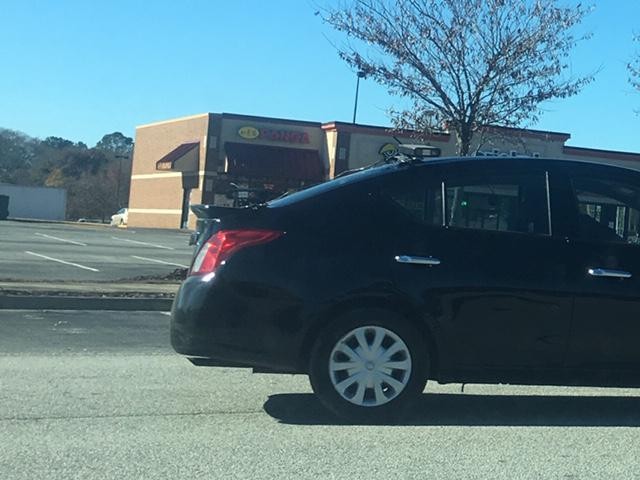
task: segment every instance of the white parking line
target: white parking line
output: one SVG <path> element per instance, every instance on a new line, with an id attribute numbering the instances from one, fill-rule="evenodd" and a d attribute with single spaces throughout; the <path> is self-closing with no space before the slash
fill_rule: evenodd
<path id="1" fill-rule="evenodd" d="M 174 250 L 174 248 L 150 243 L 132 240 L 111 236 L 112 239 L 126 242 L 143 245 L 149 246 L 161 249 L 172 250 Z"/>
<path id="2" fill-rule="evenodd" d="M 169 265 L 176 266 L 184 268 L 189 268 L 189 266 L 170 262 L 144 257 L 139 256 L 131 255 L 132 258 L 141 259 L 139 260 L 144 260 L 157 263 Z"/>
<path id="3" fill-rule="evenodd" d="M 40 254 L 29 251 L 25 251 L 25 253 L 31 255 L 43 258 L 52 261 L 60 263 L 67 265 L 74 266 L 78 268 L 95 272 L 99 272 L 99 270 L 71 262 L 69 262 Z"/>
<path id="4" fill-rule="evenodd" d="M 64 239 L 57 237 L 45 234 L 39 233 L 34 233 L 34 235 L 39 236 L 64 242 L 80 246 L 87 246 L 87 244 L 80 242 Z"/>

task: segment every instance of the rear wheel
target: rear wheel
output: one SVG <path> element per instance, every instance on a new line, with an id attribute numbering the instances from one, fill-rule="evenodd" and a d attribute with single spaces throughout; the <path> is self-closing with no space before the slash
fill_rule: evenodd
<path id="1" fill-rule="evenodd" d="M 367 423 L 393 421 L 403 415 L 424 389 L 428 373 L 428 362 L 426 346 L 421 334 L 411 325 L 403 319 L 386 312 L 362 310 L 336 322 L 320 336 L 312 353 L 309 375 L 312 387 L 324 405 L 339 416 L 348 420 Z"/>

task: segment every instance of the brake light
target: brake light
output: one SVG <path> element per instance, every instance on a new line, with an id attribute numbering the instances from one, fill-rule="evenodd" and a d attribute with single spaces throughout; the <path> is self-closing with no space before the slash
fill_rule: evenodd
<path id="1" fill-rule="evenodd" d="M 261 244 L 266 243 L 280 237 L 284 233 L 279 231 L 265 230 L 221 230 L 211 237 L 201 249 L 195 259 L 189 275 L 202 275 L 212 273 L 220 265 L 234 253 L 244 248 Z"/>

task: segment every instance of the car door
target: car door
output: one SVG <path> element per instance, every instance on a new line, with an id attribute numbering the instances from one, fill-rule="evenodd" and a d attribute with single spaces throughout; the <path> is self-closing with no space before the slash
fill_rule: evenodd
<path id="1" fill-rule="evenodd" d="M 568 190 L 571 194 L 572 214 L 571 230 L 569 234 L 572 261 L 570 275 L 575 297 L 570 343 L 567 356 L 567 366 L 577 369 L 603 375 L 603 379 L 615 383 L 626 374 L 631 374 L 634 379 L 640 374 L 640 242 L 640 174 L 627 170 L 601 166 L 575 165 L 567 170 Z"/>
<path id="2" fill-rule="evenodd" d="M 399 289 L 411 297 L 439 343 L 440 370 L 454 372 L 458 379 L 465 371 L 474 379 L 482 371 L 500 370 L 511 371 L 513 381 L 530 379 L 536 369 L 556 369 L 561 367 L 567 344 L 572 297 L 566 288 L 565 241 L 551 235 L 549 176 L 546 169 L 533 163 L 526 165 L 510 158 L 508 162 L 466 161 L 423 168 L 420 173 L 410 171 L 382 190 L 387 202 L 396 206 L 396 227 L 394 280 Z"/>

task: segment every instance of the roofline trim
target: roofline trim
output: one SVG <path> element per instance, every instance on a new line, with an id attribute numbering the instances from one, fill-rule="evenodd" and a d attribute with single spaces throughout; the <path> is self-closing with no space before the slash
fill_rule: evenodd
<path id="1" fill-rule="evenodd" d="M 290 125 L 308 126 L 315 127 L 321 127 L 322 123 L 318 122 L 302 120 L 297 120 L 272 117 L 257 116 L 251 115 L 245 115 L 233 113 L 224 113 L 219 114 L 223 120 L 226 119 L 242 120 L 253 121 L 270 122 L 279 123 Z"/>
<path id="2" fill-rule="evenodd" d="M 640 161 L 640 153 L 619 151 L 588 148 L 585 147 L 563 146 L 563 153 L 571 155 L 590 157 L 600 157 L 623 160 Z"/>
<path id="3" fill-rule="evenodd" d="M 412 137 L 421 136 L 428 139 L 447 141 L 452 136 L 450 132 L 435 132 L 428 134 L 421 135 L 415 130 L 394 130 L 390 127 L 356 124 L 337 121 L 322 123 L 322 129 L 326 131 L 334 130 L 355 133 L 362 133 L 366 132 L 379 135 L 393 135 L 405 137 Z M 568 140 L 572 136 L 566 133 L 510 127 L 498 126 L 488 126 L 483 128 L 486 132 L 497 131 L 503 131 L 514 132 L 526 137 L 541 138 L 547 138 L 552 137 L 564 141 Z"/>
<path id="4" fill-rule="evenodd" d="M 516 132 L 523 136 L 538 138 L 542 137 L 545 138 L 552 137 L 560 139 L 566 141 L 571 138 L 571 134 L 562 132 L 557 132 L 522 128 L 514 127 L 510 127 L 495 125 L 491 125 L 482 127 L 482 129 L 489 132 L 494 131 L 503 131 Z"/>
<path id="5" fill-rule="evenodd" d="M 381 136 L 396 136 L 408 138 L 415 138 L 418 133 L 417 131 L 399 129 L 401 130 L 394 130 L 390 127 L 356 124 L 337 121 L 323 123 L 321 127 L 324 131 L 341 131 L 351 133 L 368 133 Z M 436 132 L 438 133 L 425 134 L 420 137 L 422 138 L 448 142 L 451 136 L 450 132 Z"/>
<path id="6" fill-rule="evenodd" d="M 176 118 L 162 121 L 154 122 L 137 126 L 136 125 L 136 129 L 144 128 L 161 125 L 166 124 L 179 122 L 184 121 L 191 120 L 204 117 L 208 117 L 209 116 L 208 112 L 203 114 L 199 114 L 181 117 Z"/>

